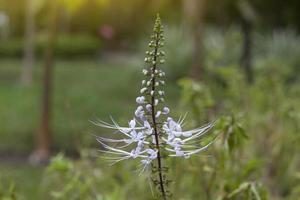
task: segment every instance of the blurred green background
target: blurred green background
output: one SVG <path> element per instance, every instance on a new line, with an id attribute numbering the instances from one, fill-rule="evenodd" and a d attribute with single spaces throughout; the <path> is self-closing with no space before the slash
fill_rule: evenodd
<path id="1" fill-rule="evenodd" d="M 90 121 L 98 118 L 108 121 L 111 114 L 120 124 L 126 125 L 133 115 L 142 76 L 143 60 L 156 14 L 160 12 L 165 28 L 165 41 L 166 63 L 161 67 L 167 73 L 166 100 L 173 117 L 179 118 L 181 113 L 188 113 L 185 127 L 195 127 L 213 120 L 218 120 L 212 134 L 219 134 L 219 138 L 207 152 L 187 160 L 167 160 L 171 171 L 170 175 L 173 182 L 170 187 L 175 199 L 182 200 L 281 199 L 296 200 L 300 199 L 300 74 L 300 1 L 292 0 L 283 1 L 275 0 L 151 0 L 0 0 L 0 199 L 10 200 L 17 199 L 81 199 L 116 200 L 153 199 L 146 176 L 137 176 L 135 160 L 111 166 L 101 158 L 102 154 L 96 150 L 100 148 L 93 135 L 109 135 L 107 131 L 93 125 Z"/>

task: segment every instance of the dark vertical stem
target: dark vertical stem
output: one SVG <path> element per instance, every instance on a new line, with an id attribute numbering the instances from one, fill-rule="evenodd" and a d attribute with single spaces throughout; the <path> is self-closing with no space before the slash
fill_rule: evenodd
<path id="1" fill-rule="evenodd" d="M 159 133 L 157 129 L 157 127 L 155 115 L 155 98 L 154 93 L 151 98 L 151 104 L 152 110 L 151 114 L 153 123 L 155 138 L 156 144 L 156 148 L 158 151 L 157 156 L 158 174 L 159 182 L 162 195 L 163 199 L 165 200 L 167 199 L 165 190 L 164 185 L 162 171 L 162 165 L 160 148 L 159 139 Z M 158 40 L 159 34 L 158 32 L 156 35 L 156 43 L 154 53 L 154 64 L 152 67 L 152 74 L 155 74 L 157 59 L 157 55 L 159 43 L 159 38 Z M 152 80 L 152 91 L 155 91 L 155 75 Z"/>
<path id="2" fill-rule="evenodd" d="M 242 30 L 244 39 L 242 55 L 241 60 L 241 65 L 244 69 L 246 78 L 248 83 L 251 84 L 253 81 L 253 72 L 251 63 L 251 59 L 252 55 L 251 56 L 252 44 L 252 27 L 251 23 L 245 20 L 243 20 L 242 23 Z"/>

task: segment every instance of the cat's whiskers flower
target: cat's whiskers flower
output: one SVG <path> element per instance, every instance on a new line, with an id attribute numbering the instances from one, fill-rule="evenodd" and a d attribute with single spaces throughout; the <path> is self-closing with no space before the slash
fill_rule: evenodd
<path id="1" fill-rule="evenodd" d="M 142 82 L 142 88 L 139 90 L 140 94 L 136 99 L 137 107 L 133 112 L 134 118 L 128 122 L 128 126 L 121 126 L 111 117 L 112 124 L 99 120 L 93 123 L 98 126 L 110 129 L 117 131 L 116 138 L 96 137 L 97 141 L 101 144 L 104 149 L 99 151 L 107 154 L 107 159 L 113 164 L 130 159 L 138 159 L 140 163 L 139 166 L 140 168 L 139 175 L 147 171 L 151 171 L 153 176 L 153 183 L 156 185 L 164 200 L 168 199 L 168 193 L 166 186 L 169 181 L 166 176 L 167 170 L 165 166 L 164 159 L 168 157 L 179 157 L 188 158 L 193 155 L 201 152 L 207 149 L 213 142 L 213 141 L 203 146 L 199 145 L 199 140 L 213 127 L 214 123 L 210 123 L 204 126 L 195 129 L 187 130 L 183 130 L 186 114 L 180 117 L 177 122 L 169 116 L 170 108 L 164 105 L 165 92 L 163 88 L 165 84 L 165 73 L 158 67 L 165 62 L 164 58 L 165 52 L 160 49 L 164 44 L 163 28 L 159 16 L 155 22 L 154 31 L 149 46 L 151 50 L 147 51 L 145 61 L 149 65 L 143 72 L 145 78 Z"/>

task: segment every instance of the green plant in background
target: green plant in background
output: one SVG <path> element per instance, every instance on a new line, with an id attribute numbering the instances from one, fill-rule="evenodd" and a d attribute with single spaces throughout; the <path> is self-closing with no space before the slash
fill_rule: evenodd
<path id="1" fill-rule="evenodd" d="M 82 149 L 80 153 L 80 159 L 74 161 L 61 154 L 54 157 L 45 172 L 42 184 L 45 196 L 45 199 L 52 199 L 67 200 L 69 199 L 106 200 L 140 199 L 151 200 L 151 192 L 147 190 L 148 184 L 145 184 L 145 180 L 140 176 L 132 178 L 134 166 L 130 163 L 125 166 L 119 166 L 117 165 L 113 168 L 101 159 L 95 159 L 98 153 L 97 151 L 85 149 Z"/>
<path id="2" fill-rule="evenodd" d="M 190 71 L 190 67 L 192 63 L 193 45 L 191 34 L 188 28 L 183 26 L 184 25 L 178 26 L 176 26 L 172 25 L 174 26 L 169 26 L 165 29 L 165 33 L 168 37 L 166 39 L 166 44 L 164 48 L 164 49 L 167 53 L 167 56 L 173 59 L 169 59 L 166 63 L 164 68 L 170 80 L 176 80 L 185 76 L 187 76 L 189 71 Z"/>
<path id="3" fill-rule="evenodd" d="M 54 52 L 57 57 L 62 58 L 73 58 L 77 57 L 81 58 L 85 57 L 96 56 L 99 51 L 101 47 L 101 40 L 98 38 L 94 36 L 87 35 L 81 34 L 74 34 L 70 35 L 64 34 L 62 34 L 58 36 L 54 46 Z M 42 56 L 42 52 L 45 50 L 46 46 L 46 38 L 41 37 L 38 42 L 37 47 L 37 53 Z"/>
<path id="4" fill-rule="evenodd" d="M 100 52 L 101 48 L 101 40 L 97 37 L 84 34 L 60 34 L 57 38 L 57 40 L 54 46 L 55 55 L 59 58 L 81 58 L 95 56 Z M 5 41 L 1 41 L 0 46 L 0 57 L 7 58 L 17 58 L 22 57 L 24 39 L 18 38 L 13 38 Z M 45 35 L 40 35 L 37 39 L 35 48 L 34 49 L 38 57 L 41 58 L 46 47 L 47 41 Z"/>
<path id="5" fill-rule="evenodd" d="M 272 70 L 276 70 L 271 73 L 276 73 L 282 77 L 280 78 L 284 78 L 286 82 L 293 82 L 299 80 L 299 76 L 296 76 L 300 73 L 299 68 L 300 61 L 299 57 L 300 49 L 299 45 L 300 43 L 300 37 L 296 33 L 291 30 L 286 30 L 284 31 L 275 31 L 269 35 L 256 34 L 255 49 L 256 56 L 254 60 L 257 67 L 259 71 L 269 70 L 267 71 L 271 72 Z"/>
<path id="6" fill-rule="evenodd" d="M 246 200 L 261 200 L 264 198 L 262 198 L 259 190 L 261 186 L 255 183 L 247 182 L 245 182 L 241 184 L 237 188 L 224 197 L 219 199 L 226 200 L 236 199 L 238 198 Z"/>
<path id="7" fill-rule="evenodd" d="M 210 27 L 205 31 L 204 36 L 203 44 L 204 54 L 204 62 L 207 67 L 222 67 L 239 64 L 241 53 L 242 34 L 239 28 L 235 26 L 231 26 L 225 31 L 215 29 L 214 27 Z"/>
<path id="8" fill-rule="evenodd" d="M 11 39 L 3 41 L 1 41 L 0 46 L 0 57 L 8 58 L 11 57 L 21 57 L 23 52 L 23 40 L 19 38 L 17 39 Z"/>
<path id="9" fill-rule="evenodd" d="M 205 117 L 209 115 L 211 109 L 215 106 L 215 102 L 210 92 L 207 87 L 203 83 L 199 82 L 196 82 L 191 79 L 187 78 L 183 78 L 178 81 L 179 86 L 182 88 L 181 93 L 181 101 L 184 107 L 186 107 L 190 109 L 193 116 L 195 123 L 199 123 L 201 121 L 205 121 L 209 120 Z"/>
<path id="10" fill-rule="evenodd" d="M 47 168 L 46 173 L 48 176 L 47 180 L 43 181 L 46 189 L 50 183 L 57 181 L 61 183 L 55 186 L 50 193 L 49 197 L 56 199 L 99 199 L 98 196 L 99 196 L 97 188 L 95 181 L 95 177 L 99 176 L 96 174 L 100 172 L 96 169 L 85 168 L 90 170 L 85 172 L 83 171 L 87 164 L 83 156 L 83 161 L 77 163 L 75 168 L 75 164 L 70 160 L 66 158 L 61 154 L 59 154 L 51 159 L 51 164 Z"/>
<path id="11" fill-rule="evenodd" d="M 218 56 L 213 56 L 206 60 L 208 76 L 200 83 L 187 79 L 181 80 L 179 83 L 182 88 L 182 105 L 184 109 L 194 114 L 194 120 L 214 118 L 214 115 L 222 113 L 230 116 L 220 119 L 216 126 L 223 134 L 223 148 L 230 150 L 225 154 L 217 151 L 213 153 L 223 168 L 217 168 L 219 182 L 224 182 L 221 197 L 226 199 L 230 193 L 236 194 L 235 190 L 247 192 L 246 188 L 250 189 L 249 183 L 254 183 L 258 188 L 261 200 L 267 197 L 265 189 L 268 189 L 270 199 L 279 197 L 287 199 L 295 197 L 300 182 L 296 177 L 300 161 L 294 153 L 299 151 L 299 138 L 298 134 L 299 130 L 298 122 L 299 104 L 299 89 L 295 75 L 294 66 L 298 65 L 297 56 L 292 56 L 285 61 L 280 59 L 285 53 L 294 54 L 299 51 L 295 44 L 290 45 L 292 41 L 297 43 L 297 37 L 286 34 L 275 33 L 273 37 L 261 38 L 256 35 L 254 63 L 256 75 L 256 80 L 252 86 L 247 86 L 236 63 L 229 60 L 225 61 L 227 53 L 232 53 L 229 49 L 217 51 Z M 203 159 L 208 166 L 206 170 L 214 172 L 209 160 Z M 206 102 L 202 98 L 208 97 L 214 100 L 212 104 Z M 245 196 L 230 196 L 234 199 L 246 199 Z M 205 186 L 210 182 L 204 177 Z M 237 52 L 235 45 L 228 45 L 234 47 L 233 52 Z M 217 41 L 215 47 L 220 48 Z M 272 41 L 277 37 L 279 41 Z M 212 44 L 205 46 L 211 48 Z M 243 129 L 247 130 L 245 135 Z M 222 162 L 225 155 L 225 162 Z M 205 41 L 208 45 L 210 41 Z M 259 186 L 262 182 L 263 187 Z"/>
<path id="12" fill-rule="evenodd" d="M 3 179 L 0 175 L 0 199 L 3 200 L 16 200 L 20 198 L 17 198 L 16 189 L 15 183 L 11 181 L 8 185 L 7 182 L 8 181 L 3 180 Z"/>
<path id="13" fill-rule="evenodd" d="M 237 79 L 231 80 L 231 73 L 235 74 L 238 71 L 233 71 L 228 67 L 226 68 L 217 68 L 209 72 L 221 77 L 223 80 L 215 83 L 205 79 L 206 84 L 197 82 L 190 79 L 183 79 L 178 82 L 182 88 L 182 105 L 184 109 L 193 113 L 193 119 L 197 121 L 200 119 L 210 120 L 220 110 L 226 111 L 226 116 L 219 119 L 216 123 L 214 133 L 216 135 L 220 135 L 220 140 L 217 141 L 211 151 L 211 153 L 215 160 L 210 158 L 198 158 L 196 162 L 201 166 L 204 166 L 193 172 L 194 176 L 199 177 L 199 183 L 203 188 L 202 193 L 206 195 L 206 199 L 268 199 L 267 193 L 264 186 L 261 185 L 260 181 L 254 181 L 253 178 L 258 179 L 257 175 L 262 164 L 261 160 L 255 158 L 251 158 L 251 152 L 245 152 L 245 149 L 251 137 L 245 132 L 242 121 L 246 117 L 239 111 L 246 108 L 236 106 L 244 105 L 245 98 L 241 98 L 241 92 L 236 92 L 241 88 L 245 88 L 241 84 L 237 86 L 237 81 L 244 81 L 235 75 Z M 197 191 L 190 192 L 190 195 L 185 198 L 196 199 Z M 178 171 L 184 170 L 181 167 Z M 188 180 L 194 182 L 196 180 Z"/>

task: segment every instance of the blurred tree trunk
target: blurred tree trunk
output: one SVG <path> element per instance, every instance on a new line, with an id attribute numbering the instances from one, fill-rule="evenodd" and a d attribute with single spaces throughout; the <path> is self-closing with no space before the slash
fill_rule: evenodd
<path id="1" fill-rule="evenodd" d="M 70 33 L 71 29 L 71 16 L 67 11 L 65 8 L 61 8 L 63 9 L 60 9 L 60 14 L 59 12 L 60 19 L 59 28 L 59 32 L 66 33 L 64 34 Z"/>
<path id="2" fill-rule="evenodd" d="M 51 6 L 49 9 L 49 34 L 48 39 L 47 46 L 45 50 L 44 65 L 43 90 L 42 95 L 42 100 L 41 117 L 40 126 L 37 135 L 37 143 L 35 151 L 31 154 L 31 162 L 35 164 L 39 164 L 45 162 L 49 159 L 51 151 L 51 135 L 50 124 L 51 112 L 52 82 L 53 76 L 54 54 L 54 45 L 56 36 L 57 28 L 57 23 L 58 13 L 57 4 L 56 0 L 51 0 Z"/>
<path id="3" fill-rule="evenodd" d="M 35 43 L 34 45 L 35 29 L 35 21 L 34 17 L 35 17 L 33 6 L 33 0 L 27 0 L 26 6 L 25 27 L 25 39 L 24 48 L 23 67 L 21 72 L 21 76 L 20 78 L 21 84 L 25 85 L 29 85 L 32 81 L 33 71 L 34 62 L 35 60 L 34 49 Z"/>
<path id="4" fill-rule="evenodd" d="M 257 17 L 254 8 L 251 4 L 249 0 L 239 0 L 237 6 L 240 13 L 241 21 L 241 25 L 243 36 L 243 40 L 244 40 L 242 48 L 241 65 L 244 71 L 247 82 L 250 84 L 253 82 L 254 78 L 253 70 L 251 60 L 252 62 L 252 37 L 253 37 L 252 33 L 253 25 L 255 22 Z"/>
<path id="5" fill-rule="evenodd" d="M 241 65 L 243 68 L 244 69 L 247 82 L 250 84 L 253 82 L 253 75 L 252 62 L 251 64 L 252 58 L 252 24 L 244 20 L 243 19 L 242 26 L 243 37 L 244 41 L 243 44 L 241 61 Z"/>
<path id="6" fill-rule="evenodd" d="M 203 51 L 202 40 L 204 28 L 204 14 L 206 2 L 206 0 L 184 0 L 183 3 L 185 22 L 190 28 L 192 32 L 194 42 L 193 57 L 193 65 L 192 63 L 190 74 L 193 79 L 197 80 L 201 80 L 203 75 L 204 70 L 203 67 Z"/>

